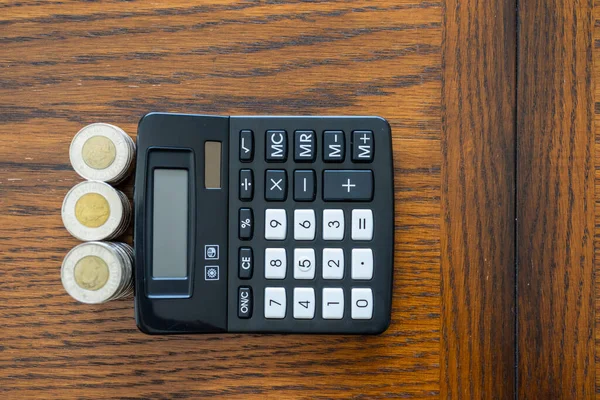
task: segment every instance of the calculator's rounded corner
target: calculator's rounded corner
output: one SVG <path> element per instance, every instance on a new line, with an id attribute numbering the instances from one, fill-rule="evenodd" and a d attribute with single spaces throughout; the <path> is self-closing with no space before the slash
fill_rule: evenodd
<path id="1" fill-rule="evenodd" d="M 392 316 L 388 315 L 383 319 L 377 321 L 373 328 L 373 334 L 375 335 L 379 335 L 384 333 L 390 327 L 391 323 L 391 317 Z"/>
<path id="2" fill-rule="evenodd" d="M 148 325 L 143 321 L 141 319 L 139 315 L 140 314 L 136 314 L 136 325 L 139 331 L 145 334 L 150 335 L 154 335 L 164 333 L 164 332 L 157 330 L 152 327 Z"/>
<path id="3" fill-rule="evenodd" d="M 391 126 L 388 120 L 383 117 L 379 116 L 374 116 L 373 119 L 383 126 L 381 127 L 383 127 L 386 131 L 391 133 Z"/>
<path id="4" fill-rule="evenodd" d="M 155 112 L 150 112 L 143 115 L 138 122 L 138 133 L 143 130 L 141 129 L 145 124 L 149 123 L 154 119 L 164 114 L 165 113 Z"/>
<path id="5" fill-rule="evenodd" d="M 136 325 L 139 331 L 145 334 L 152 335 L 163 333 L 161 331 L 157 330 L 151 326 L 146 323 L 147 322 L 143 320 L 143 316 L 140 312 L 138 308 L 137 299 L 135 299 L 134 306 L 135 319 Z"/>

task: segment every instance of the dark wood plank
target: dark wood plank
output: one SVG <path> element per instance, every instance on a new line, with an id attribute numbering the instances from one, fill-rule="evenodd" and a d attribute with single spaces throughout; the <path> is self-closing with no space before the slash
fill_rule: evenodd
<path id="1" fill-rule="evenodd" d="M 446 4 L 444 22 L 443 58 L 442 215 L 441 261 L 442 281 L 441 398 L 512 398 L 515 390 L 514 356 L 514 284 L 515 278 L 514 255 L 515 81 L 516 34 L 515 29 L 515 2 L 494 0 L 489 2 L 449 0 Z"/>
<path id="2" fill-rule="evenodd" d="M 315 397 L 320 398 L 377 397 L 431 398 L 439 395 L 440 275 L 440 183 L 441 3 L 420 0 L 288 1 L 267 2 L 234 0 L 143 2 L 61 0 L 44 2 L 11 0 L 0 3 L 0 262 L 0 398 L 166 398 L 248 397 L 266 398 Z M 134 136 L 138 117 L 151 110 L 229 114 L 379 114 L 392 122 L 396 179 L 396 218 L 397 234 L 392 325 L 385 334 L 375 337 L 338 336 L 230 335 L 146 337 L 135 329 L 131 299 L 98 306 L 77 305 L 62 289 L 58 273 L 63 256 L 77 243 L 62 227 L 59 209 L 65 192 L 79 180 L 69 165 L 67 150 L 73 134 L 85 124 L 98 121 L 115 123 Z M 131 195 L 131 180 L 121 187 Z"/>
<path id="3" fill-rule="evenodd" d="M 592 398 L 595 391 L 593 266 L 594 200 L 594 159 L 592 76 L 592 1 L 525 0 L 519 2 L 518 135 L 517 201 L 518 207 L 518 365 L 519 375 L 518 394 L 525 399 L 555 398 L 570 399 Z"/>

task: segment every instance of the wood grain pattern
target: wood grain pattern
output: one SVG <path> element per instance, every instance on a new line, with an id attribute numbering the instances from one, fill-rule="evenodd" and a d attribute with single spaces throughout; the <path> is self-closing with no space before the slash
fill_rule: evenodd
<path id="1" fill-rule="evenodd" d="M 594 216 L 592 53 L 591 1 L 550 1 L 532 0 L 519 2 L 519 81 L 517 130 L 518 134 L 517 200 L 518 240 L 518 364 L 519 374 L 518 395 L 524 399 L 576 399 L 591 398 L 595 391 L 594 345 L 593 248 Z"/>
<path id="2" fill-rule="evenodd" d="M 45 2 L 8 0 L 0 3 L 0 279 L 0 395 L 3 399 L 46 398 L 194 398 L 214 396 L 236 398 L 263 397 L 385 397 L 430 398 L 439 395 L 440 277 L 440 120 L 442 3 L 411 0 L 360 1 L 255 1 L 213 0 L 205 3 L 174 0 L 168 2 L 63 0 Z M 85 124 L 97 121 L 116 123 L 133 135 L 140 115 L 151 110 L 226 114 L 378 114 L 392 122 L 396 180 L 396 215 L 397 233 L 392 326 L 379 337 L 265 335 L 145 336 L 135 329 L 131 299 L 94 307 L 75 303 L 62 289 L 58 275 L 62 258 L 77 243 L 62 227 L 59 210 L 65 192 L 80 180 L 69 166 L 67 150 L 73 134 Z M 131 179 L 123 188 L 131 195 Z"/>
<path id="3" fill-rule="evenodd" d="M 600 1 L 596 0 L 594 3 L 593 14 L 593 62 L 594 70 L 593 74 L 594 88 L 594 131 L 595 141 L 594 145 L 595 187 L 595 218 L 594 241 L 594 263 L 595 323 L 595 382 L 596 398 L 600 398 L 600 290 L 600 248 L 600 86 L 598 83 L 600 76 Z"/>
<path id="4" fill-rule="evenodd" d="M 515 1 L 468 1 L 450 0 L 445 3 L 443 60 L 442 213 L 441 242 L 442 300 L 441 375 L 441 398 L 466 399 L 494 398 L 507 399 L 514 397 L 514 336 L 515 316 L 514 283 L 515 277 L 514 256 L 515 69 L 516 38 L 515 25 Z"/>

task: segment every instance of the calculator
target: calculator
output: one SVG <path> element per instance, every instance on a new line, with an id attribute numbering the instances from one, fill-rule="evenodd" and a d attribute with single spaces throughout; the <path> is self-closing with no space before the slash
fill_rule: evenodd
<path id="1" fill-rule="evenodd" d="M 365 116 L 220 116 L 149 113 L 139 121 L 137 139 L 137 161 L 134 192 L 135 300 L 136 321 L 140 330 L 149 334 L 234 332 L 376 334 L 387 330 L 391 318 L 394 236 L 394 184 L 390 126 L 384 118 Z"/>

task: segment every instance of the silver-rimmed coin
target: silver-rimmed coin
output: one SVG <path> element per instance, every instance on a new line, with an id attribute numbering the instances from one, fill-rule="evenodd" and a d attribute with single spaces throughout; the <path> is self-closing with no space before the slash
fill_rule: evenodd
<path id="1" fill-rule="evenodd" d="M 126 232 L 130 225 L 132 220 L 132 207 L 131 203 L 127 197 L 123 192 L 118 191 L 122 201 L 124 210 L 124 216 L 122 226 L 119 227 L 118 232 L 115 237 L 119 236 Z"/>
<path id="2" fill-rule="evenodd" d="M 111 239 L 121 235 L 126 229 L 131 217 L 131 207 L 127 198 L 118 191 L 106 183 L 97 181 L 84 181 L 73 187 L 66 195 L 62 207 L 62 217 L 65 228 L 75 237 L 84 241 Z"/>
<path id="3" fill-rule="evenodd" d="M 124 292 L 131 284 L 131 266 L 126 265 L 122 257 L 111 244 L 99 242 L 87 242 L 77 246 L 68 253 L 63 261 L 61 269 L 61 281 L 68 294 L 79 302 L 91 304 L 99 304 L 114 299 L 121 298 Z"/>
<path id="4" fill-rule="evenodd" d="M 125 269 L 125 273 L 123 274 L 124 280 L 122 287 L 118 294 L 115 295 L 115 298 L 123 298 L 130 297 L 133 293 L 133 279 L 134 269 L 133 250 L 128 244 L 122 243 L 114 242 L 116 243 L 109 243 L 121 256 L 123 260 Z"/>
<path id="5" fill-rule="evenodd" d="M 121 128 L 105 123 L 93 123 L 80 130 L 72 140 L 69 151 L 71 164 L 76 172 L 85 179 L 102 181 L 110 183 L 117 183 L 125 179 L 130 172 L 135 154 L 135 145 L 133 141 Z"/>

